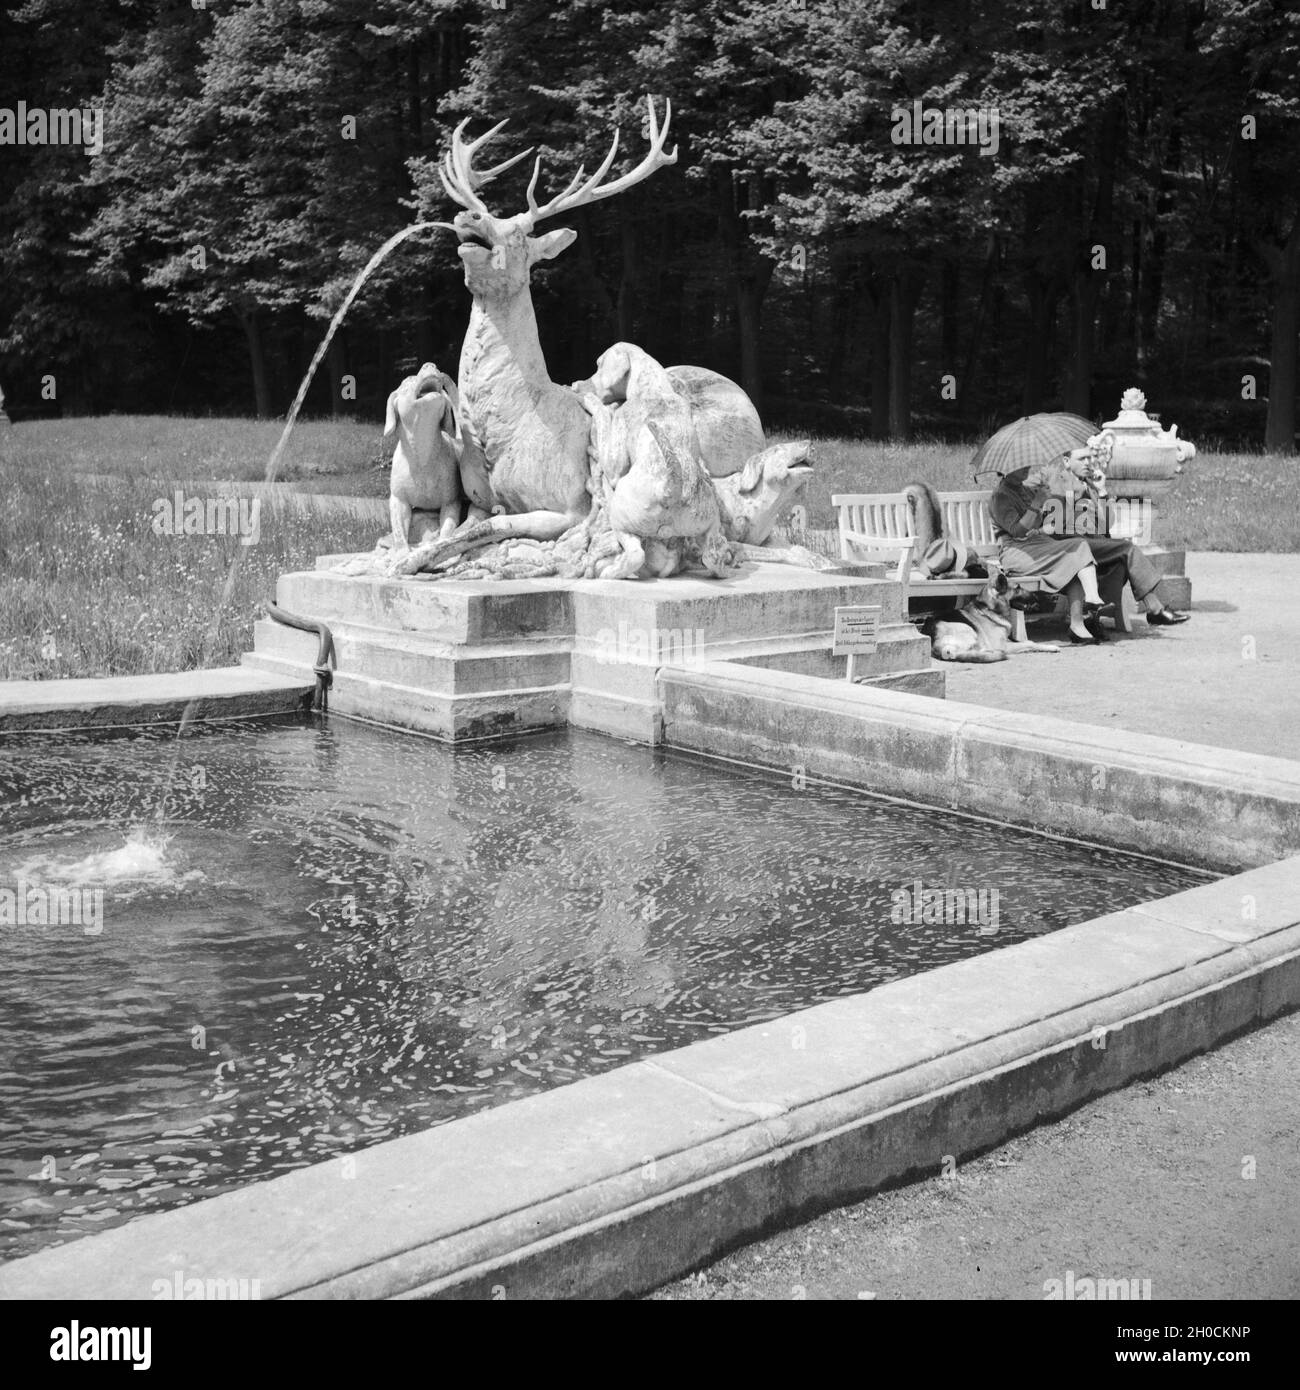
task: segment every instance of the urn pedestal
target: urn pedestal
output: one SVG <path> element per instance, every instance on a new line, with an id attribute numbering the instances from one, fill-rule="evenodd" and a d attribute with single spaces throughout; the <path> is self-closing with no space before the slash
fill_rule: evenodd
<path id="1" fill-rule="evenodd" d="M 1135 388 L 1125 391 L 1118 416 L 1102 426 L 1114 438 L 1111 460 L 1106 470 L 1106 488 L 1111 500 L 1110 535 L 1136 540 L 1162 577 L 1158 596 L 1171 608 L 1186 610 L 1191 605 L 1191 583 L 1185 572 L 1186 550 L 1169 550 L 1159 544 L 1155 536 L 1155 521 L 1160 501 L 1171 489 L 1184 464 L 1196 456 L 1195 446 L 1177 437 L 1177 426 L 1165 430 L 1145 412 L 1146 397 Z"/>

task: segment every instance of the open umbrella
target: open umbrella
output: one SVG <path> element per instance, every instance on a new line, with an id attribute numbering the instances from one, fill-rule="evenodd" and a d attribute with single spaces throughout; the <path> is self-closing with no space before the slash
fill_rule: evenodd
<path id="1" fill-rule="evenodd" d="M 1001 428 L 984 443 L 972 459 L 971 466 L 976 479 L 983 473 L 995 472 L 1004 475 L 1038 464 L 1045 463 L 1087 443 L 1088 439 L 1097 433 L 1096 427 L 1083 417 L 1065 412 L 1051 412 L 1025 416 Z"/>

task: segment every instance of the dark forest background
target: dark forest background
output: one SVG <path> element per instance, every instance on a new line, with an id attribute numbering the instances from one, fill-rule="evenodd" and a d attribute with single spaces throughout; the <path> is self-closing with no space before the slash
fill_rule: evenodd
<path id="1" fill-rule="evenodd" d="M 13 417 L 104 412 L 282 414 L 350 279 L 380 243 L 416 216 L 453 213 L 431 171 L 455 123 L 469 115 L 474 133 L 508 115 L 497 158 L 535 144 L 548 193 L 600 160 L 617 125 L 626 169 L 643 152 L 644 93 L 671 99 L 679 162 L 632 191 L 555 223 L 578 228 L 575 247 L 534 274 L 534 296 L 553 379 L 585 377 L 610 341 L 632 338 L 665 362 L 702 362 L 742 381 L 770 423 L 879 437 L 968 436 L 1022 412 L 1061 407 L 1104 419 L 1132 383 L 1192 437 L 1294 451 L 1300 270 L 1300 11 L 1291 0 L 839 0 L 566 0 L 0 0 L 0 107 L 104 106 L 105 150 L 94 160 L 77 148 L 0 147 L 0 376 Z M 449 234 L 432 232 L 397 249 L 357 302 L 307 402 L 308 412 L 379 419 L 386 393 L 412 364 L 431 358 L 453 370 L 470 305 Z M 928 106 L 997 108 L 1000 149 L 893 145 L 891 111 L 920 99 Z M 498 214 L 523 210 L 526 161 L 485 195 Z"/>

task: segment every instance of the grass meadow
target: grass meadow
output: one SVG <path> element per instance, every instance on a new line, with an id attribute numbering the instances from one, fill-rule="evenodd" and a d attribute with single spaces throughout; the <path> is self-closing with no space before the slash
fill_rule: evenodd
<path id="1" fill-rule="evenodd" d="M 311 420 L 297 425 L 278 476 L 285 485 L 263 500 L 259 541 L 246 547 L 236 535 L 157 535 L 155 503 L 180 488 L 189 496 L 221 497 L 223 485 L 260 481 L 281 429 L 279 423 L 250 420 L 112 416 L 22 423 L 0 432 L 0 679 L 37 679 L 158 672 L 235 664 L 252 643 L 252 627 L 281 572 L 310 567 L 318 553 L 371 548 L 381 529 L 373 513 L 314 506 L 306 493 L 376 498 L 388 495 L 379 425 Z M 1204 453 L 1189 465 L 1157 517 L 1157 539 L 1166 546 L 1213 550 L 1300 551 L 1300 510 L 1296 504 L 1297 460 L 1257 454 Z M 848 491 L 894 491 L 918 477 L 943 490 L 973 486 L 967 465 L 975 444 L 888 444 L 824 438 L 814 445 L 815 476 L 804 498 L 810 529 L 834 527 L 830 495 Z"/>

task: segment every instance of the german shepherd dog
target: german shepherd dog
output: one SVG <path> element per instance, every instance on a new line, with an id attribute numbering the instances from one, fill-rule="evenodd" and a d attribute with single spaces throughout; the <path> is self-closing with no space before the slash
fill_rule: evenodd
<path id="1" fill-rule="evenodd" d="M 948 613 L 931 615 L 922 623 L 922 631 L 931 638 L 933 656 L 942 661 L 982 663 L 1003 661 L 1012 655 L 1031 652 L 1059 652 L 1059 646 L 1054 643 L 1018 642 L 1011 640 L 1015 625 L 1013 612 L 1007 597 L 1009 586 L 1006 576 L 994 563 L 986 562 L 989 569 L 988 581 L 982 590 Z"/>

